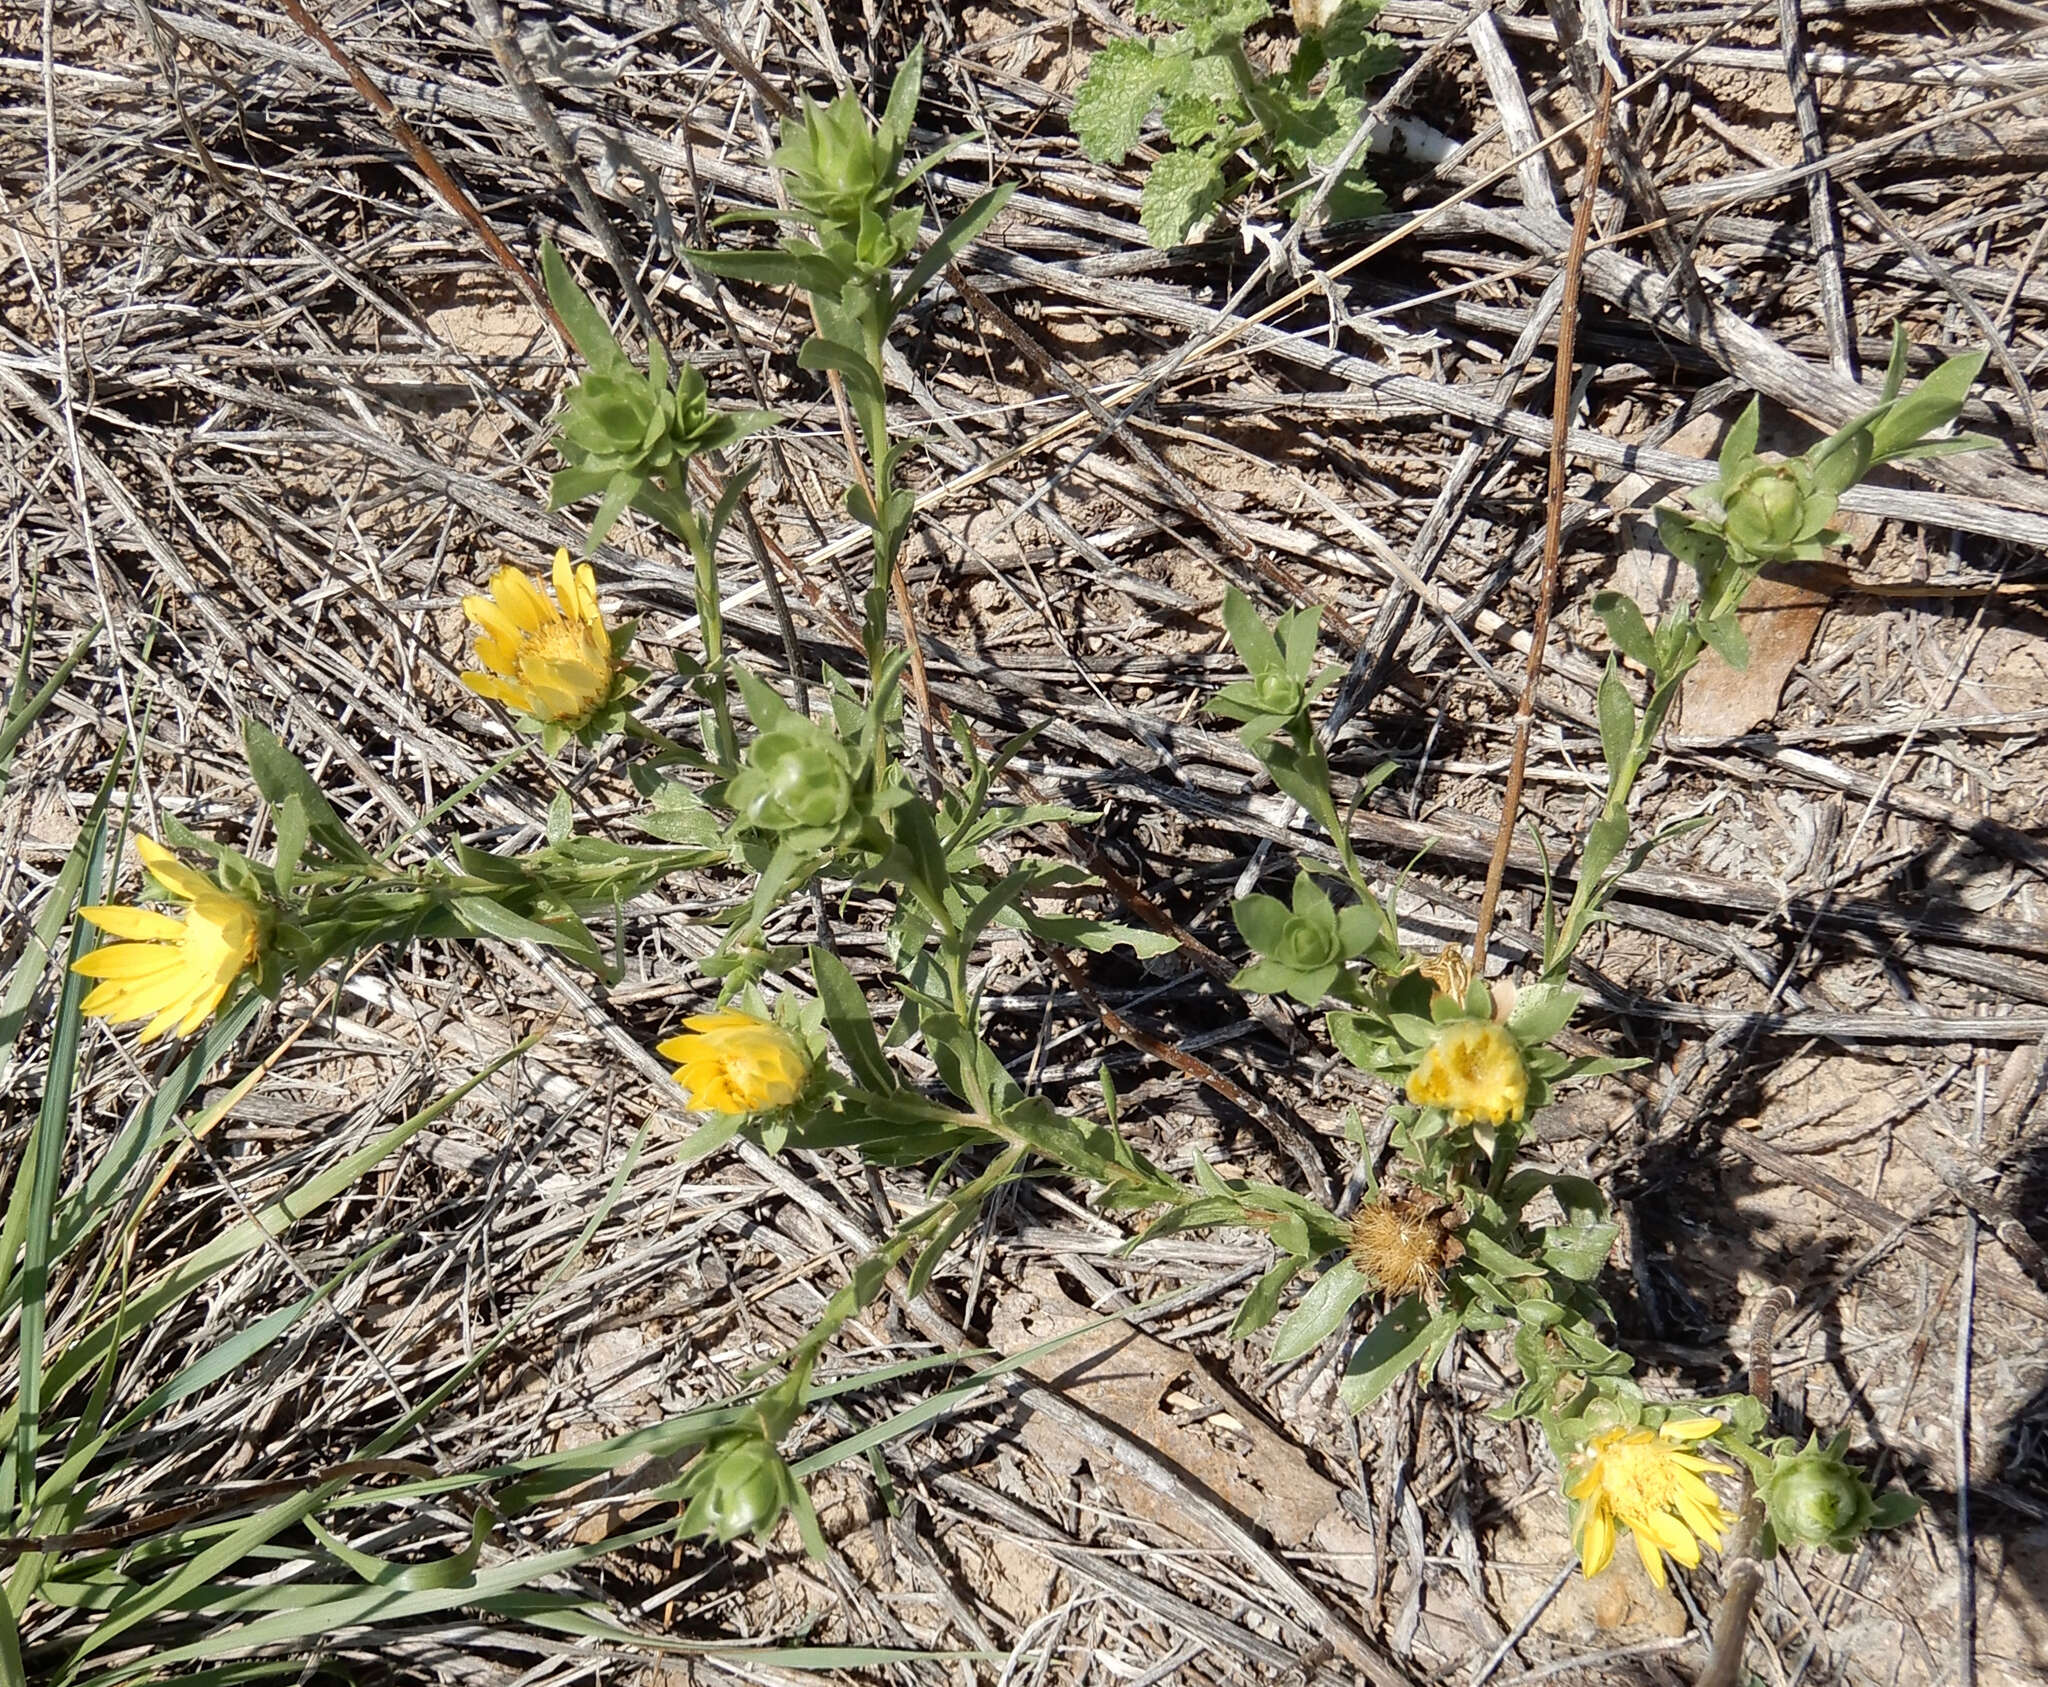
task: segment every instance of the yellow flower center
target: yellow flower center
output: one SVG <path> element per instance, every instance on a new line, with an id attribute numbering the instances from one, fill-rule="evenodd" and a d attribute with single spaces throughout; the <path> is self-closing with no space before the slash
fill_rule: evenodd
<path id="1" fill-rule="evenodd" d="M 1518 1047 L 1506 1029 L 1493 1020 L 1453 1020 L 1441 1027 L 1405 1086 L 1408 1100 L 1417 1107 L 1436 1107 L 1467 1123 L 1504 1124 L 1520 1118 L 1527 1108 L 1528 1074 Z"/>
<path id="2" fill-rule="evenodd" d="M 1677 1496 L 1680 1467 L 1673 1462 L 1672 1450 L 1651 1437 L 1624 1439 L 1604 1449 L 1599 1455 L 1600 1487 L 1609 1505 L 1621 1522 L 1632 1528 L 1650 1514 L 1673 1510 Z"/>

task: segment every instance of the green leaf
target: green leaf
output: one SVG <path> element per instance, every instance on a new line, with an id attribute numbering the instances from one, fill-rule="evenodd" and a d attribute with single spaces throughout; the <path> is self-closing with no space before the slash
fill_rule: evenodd
<path id="1" fill-rule="evenodd" d="M 579 922 L 565 916 L 561 924 L 548 924 L 514 913 L 487 896 L 475 895 L 456 898 L 450 906 L 455 917 L 469 932 L 507 942 L 528 942 L 573 953 L 585 959 L 599 955 L 594 941 Z"/>
<path id="2" fill-rule="evenodd" d="M 1152 246 L 1163 250 L 1178 245 L 1223 199 L 1227 186 L 1222 159 L 1208 149 L 1174 151 L 1158 161 L 1147 179 L 1141 197 L 1141 223 Z"/>
<path id="3" fill-rule="evenodd" d="M 1538 982 L 1520 987 L 1506 1026 L 1520 1042 L 1531 1045 L 1545 1043 L 1562 1030 L 1583 998 L 1584 992 L 1571 985 Z"/>
<path id="4" fill-rule="evenodd" d="M 1760 401 L 1754 397 L 1730 428 L 1719 455 L 1718 466 L 1721 481 L 1724 485 L 1732 483 L 1743 471 L 1755 455 L 1760 425 Z"/>
<path id="5" fill-rule="evenodd" d="M 295 792 L 274 808 L 272 817 L 275 834 L 273 877 L 280 895 L 291 899 L 295 879 L 308 839 L 308 828 L 302 800 Z"/>
<path id="6" fill-rule="evenodd" d="M 1989 353 L 1981 350 L 1947 359 L 1909 394 L 1895 401 L 1872 425 L 1873 461 L 1880 462 L 1902 455 L 1925 436 L 1946 426 L 1959 415 Z"/>
<path id="7" fill-rule="evenodd" d="M 1605 816 L 1589 828 L 1579 867 L 1581 881 L 1597 881 L 1617 857 L 1627 841 L 1628 823 L 1626 815 Z"/>
<path id="8" fill-rule="evenodd" d="M 1288 1363 L 1316 1349 L 1339 1325 L 1371 1287 L 1370 1280 L 1350 1260 L 1341 1261 L 1317 1279 L 1276 1334 L 1270 1359 L 1275 1365 Z"/>
<path id="9" fill-rule="evenodd" d="M 1602 591 L 1594 596 L 1593 607 L 1605 626 L 1612 643 L 1623 655 L 1646 669 L 1654 671 L 1657 665 L 1654 642 L 1640 609 L 1632 598 L 1620 592 Z"/>
<path id="10" fill-rule="evenodd" d="M 1579 1216 L 1564 1224 L 1548 1226 L 1542 1233 L 1544 1259 L 1559 1274 L 1576 1282 L 1591 1282 L 1600 1275 L 1619 1230 L 1615 1224 L 1588 1216 Z"/>
<path id="11" fill-rule="evenodd" d="M 1483 1270 L 1494 1277 L 1508 1280 L 1538 1278 L 1543 1275 L 1542 1268 L 1521 1257 L 1475 1223 L 1460 1231 L 1460 1237 L 1470 1256 Z"/>
<path id="12" fill-rule="evenodd" d="M 1199 49 L 1206 50 L 1220 41 L 1236 39 L 1272 14 L 1266 0 L 1138 0 L 1137 13 L 1188 29 Z"/>
<path id="13" fill-rule="evenodd" d="M 1106 164 L 1120 163 L 1137 142 L 1145 121 L 1169 81 L 1172 69 L 1142 38 L 1113 41 L 1093 56 L 1085 77 L 1074 96 L 1069 126 L 1092 161 Z"/>
<path id="14" fill-rule="evenodd" d="M 1907 371 L 1911 344 L 1903 325 L 1894 322 L 1892 344 L 1880 399 L 1880 408 L 1891 405 L 1902 388 Z"/>
<path id="15" fill-rule="evenodd" d="M 1242 1339 L 1267 1326 L 1277 1316 L 1281 1294 L 1307 1263 L 1305 1259 L 1289 1254 L 1263 1274 L 1241 1304 L 1228 1332 L 1232 1339 Z"/>
<path id="16" fill-rule="evenodd" d="M 1240 660 L 1253 677 L 1285 672 L 1285 662 L 1272 629 L 1268 627 L 1249 598 L 1234 585 L 1227 585 L 1221 611 L 1227 634 Z"/>
<path id="17" fill-rule="evenodd" d="M 1015 191 L 1015 183 L 1003 183 L 981 195 L 964 211 L 948 223 L 921 258 L 892 300 L 889 313 L 892 319 L 909 306 L 929 282 L 970 244 L 1000 212 Z"/>
<path id="18" fill-rule="evenodd" d="M 544 238 L 541 252 L 543 276 L 550 301 L 567 328 L 577 351 L 593 371 L 608 374 L 629 375 L 631 366 L 604 317 L 576 281 L 552 239 Z"/>
<path id="19" fill-rule="evenodd" d="M 1696 622 L 1698 632 L 1707 645 L 1715 651 L 1730 668 L 1739 671 L 1746 670 L 1749 652 L 1748 641 L 1733 611 L 1724 615 L 1702 618 Z"/>
<path id="20" fill-rule="evenodd" d="M 864 994 L 850 972 L 838 956 L 816 945 L 809 950 L 813 976 L 824 1011 L 825 1021 L 857 1081 L 873 1093 L 888 1094 L 900 1087 L 896 1075 L 883 1053 Z"/>
<path id="21" fill-rule="evenodd" d="M 1624 780 L 1627 766 L 1635 742 L 1636 718 L 1633 700 L 1611 655 L 1597 691 L 1598 718 L 1603 757 L 1610 779 L 1618 784 Z"/>
<path id="22" fill-rule="evenodd" d="M 1420 1296 L 1409 1295 L 1388 1312 L 1354 1351 L 1339 1384 L 1339 1396 L 1346 1409 L 1356 1414 L 1370 1406 L 1428 1349 L 1441 1321 L 1450 1320 L 1446 1328 L 1455 1327 L 1456 1314 L 1447 1311 L 1432 1317 Z"/>
<path id="23" fill-rule="evenodd" d="M 245 753 L 253 779 L 265 799 L 275 807 L 294 795 L 299 799 L 308 832 L 338 861 L 367 862 L 371 857 L 336 814 L 304 766 L 265 724 L 251 718 L 243 720 L 242 731 Z"/>

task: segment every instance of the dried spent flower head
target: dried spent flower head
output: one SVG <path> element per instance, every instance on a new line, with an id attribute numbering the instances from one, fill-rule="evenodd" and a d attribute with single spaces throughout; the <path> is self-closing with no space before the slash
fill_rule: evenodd
<path id="1" fill-rule="evenodd" d="M 1361 1206 L 1352 1219 L 1350 1254 L 1353 1264 L 1380 1289 L 1395 1296 L 1421 1293 L 1433 1297 L 1441 1289 L 1441 1271 L 1465 1251 L 1451 1229 L 1460 1220 L 1456 1211 L 1422 1193 L 1414 1192 L 1395 1198 L 1383 1197 Z"/>
<path id="2" fill-rule="evenodd" d="M 1436 957 L 1416 963 L 1415 971 L 1434 985 L 1438 992 L 1460 1002 L 1465 999 L 1474 976 L 1472 963 L 1463 949 L 1456 945 L 1445 945 Z"/>
<path id="3" fill-rule="evenodd" d="M 1503 1026 L 1491 1020 L 1459 1019 L 1442 1024 L 1406 1084 L 1406 1097 L 1414 1106 L 1438 1108 L 1461 1123 L 1497 1126 L 1521 1120 L 1526 1111 L 1529 1085 L 1527 1068 L 1514 1038 Z"/>

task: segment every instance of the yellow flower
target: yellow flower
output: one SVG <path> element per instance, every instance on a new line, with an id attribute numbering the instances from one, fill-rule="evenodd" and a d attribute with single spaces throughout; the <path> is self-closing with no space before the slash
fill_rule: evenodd
<path id="1" fill-rule="evenodd" d="M 686 1033 L 657 1045 L 659 1054 L 677 1063 L 676 1077 L 694 1108 L 730 1114 L 749 1114 L 789 1104 L 801 1093 L 808 1078 L 809 1064 L 802 1047 L 782 1028 L 744 1012 L 725 1011 L 685 1019 Z"/>
<path id="2" fill-rule="evenodd" d="M 539 722 L 578 728 L 612 695 L 617 666 L 597 600 L 594 572 L 588 563 L 573 567 L 567 549 L 559 549 L 553 563 L 554 604 L 517 567 L 501 567 L 492 578 L 489 597 L 469 594 L 463 601 L 465 616 L 481 630 L 475 653 L 485 672 L 462 674 L 465 686 Z"/>
<path id="3" fill-rule="evenodd" d="M 1714 1434 L 1723 1426 L 1717 1419 L 1703 1418 L 1665 1423 L 1656 1431 L 1618 1426 L 1592 1436 L 1573 1463 L 1578 1473 L 1567 1485 L 1568 1497 L 1581 1503 L 1574 1536 L 1585 1576 L 1597 1575 L 1613 1558 L 1618 1526 L 1630 1529 L 1646 1572 L 1660 1588 L 1666 1586 L 1663 1552 L 1690 1568 L 1700 1563 L 1699 1542 L 1718 1548 L 1731 1520 L 1704 1478 L 1706 1472 L 1732 1473 L 1731 1467 L 1699 1457 L 1685 1448 Z"/>
<path id="4" fill-rule="evenodd" d="M 182 864 L 172 852 L 148 838 L 137 838 L 138 853 L 154 878 L 187 908 L 183 919 L 137 906 L 111 905 L 80 908 L 81 917 L 122 941 L 94 949 L 73 963 L 74 972 L 101 981 L 84 999 L 82 1012 L 117 1023 L 149 1019 L 137 1042 L 146 1045 L 174 1028 L 181 1036 L 192 1032 L 216 1009 L 236 979 L 255 962 L 261 942 L 262 919 L 258 908 Z"/>
<path id="5" fill-rule="evenodd" d="M 1406 1083 L 1407 1098 L 1414 1106 L 1440 1108 L 1462 1122 L 1497 1126 L 1520 1119 L 1527 1108 L 1528 1076 L 1519 1048 L 1507 1030 L 1495 1021 L 1460 1019 L 1443 1024 Z"/>

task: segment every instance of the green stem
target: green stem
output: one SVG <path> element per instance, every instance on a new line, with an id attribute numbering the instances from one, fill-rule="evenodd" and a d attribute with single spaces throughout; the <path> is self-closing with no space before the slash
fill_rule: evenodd
<path id="1" fill-rule="evenodd" d="M 1633 785 L 1655 753 L 1657 740 L 1683 679 L 1703 654 L 1705 642 L 1689 622 L 1686 638 L 1670 668 L 1653 675 L 1652 693 L 1642 712 L 1623 767 L 1615 771 L 1596 828 L 1617 826 L 1626 828 Z M 1594 871 L 1582 871 L 1553 951 L 1545 955 L 1544 975 L 1556 974 L 1569 962 L 1598 908 L 1613 887 L 1602 862 Z"/>

